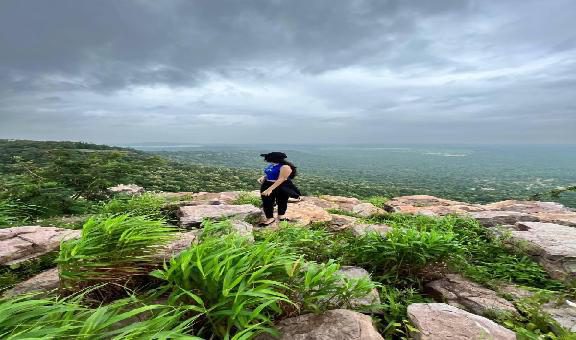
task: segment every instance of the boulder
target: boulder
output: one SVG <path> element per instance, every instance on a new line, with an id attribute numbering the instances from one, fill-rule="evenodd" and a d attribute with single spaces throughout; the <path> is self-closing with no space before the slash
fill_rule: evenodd
<path id="1" fill-rule="evenodd" d="M 571 305 L 565 301 L 561 304 L 557 304 L 552 302 L 547 303 L 542 306 L 542 310 L 547 313 L 559 324 L 568 331 L 576 333 L 576 305 Z"/>
<path id="2" fill-rule="evenodd" d="M 29 226 L 22 227 L 16 227 L 0 229 L 0 265 L 12 265 L 30 259 L 35 258 L 53 251 L 58 251 L 61 241 L 77 238 L 81 235 L 81 230 L 72 230 L 53 227 Z"/>
<path id="3" fill-rule="evenodd" d="M 443 216 L 449 214 L 465 214 L 469 212 L 485 210 L 479 205 L 472 204 L 439 198 L 434 196 L 426 195 L 411 195 L 409 196 L 403 196 L 394 198 L 386 202 L 384 205 L 385 210 L 392 212 L 419 214 L 431 216 Z"/>
<path id="4" fill-rule="evenodd" d="M 143 187 L 133 184 L 119 184 L 119 185 L 108 188 L 107 189 L 110 193 L 115 194 L 136 195 L 144 193 L 145 189 Z"/>
<path id="5" fill-rule="evenodd" d="M 469 213 L 470 216 L 478 221 L 482 225 L 486 227 L 494 227 L 500 225 L 512 225 L 518 222 L 532 222 L 539 221 L 538 218 L 529 214 L 513 211 L 482 211 L 478 212 L 473 212 Z"/>
<path id="6" fill-rule="evenodd" d="M 491 312 L 516 314 L 517 311 L 512 303 L 503 298 L 498 296 L 496 292 L 486 288 L 478 284 L 468 280 L 457 274 L 447 274 L 444 278 L 428 283 L 425 287 L 430 290 L 431 294 L 448 304 L 468 311 L 480 315 L 486 315 Z"/>
<path id="7" fill-rule="evenodd" d="M 384 212 L 386 211 L 382 209 L 377 207 L 370 203 L 359 203 L 361 204 L 357 204 L 352 207 L 352 212 L 362 217 L 369 217 L 373 215 L 386 213 Z"/>
<path id="8" fill-rule="evenodd" d="M 250 223 L 244 222 L 246 221 L 233 220 L 231 223 L 232 230 L 237 233 L 241 236 L 245 237 L 252 241 L 254 241 L 253 231 L 253 227 Z"/>
<path id="9" fill-rule="evenodd" d="M 576 228 L 566 226 L 552 223 L 534 222 L 520 222 L 515 225 L 513 230 L 510 231 L 511 237 L 508 241 L 513 245 L 518 247 L 532 255 L 545 269 L 553 278 L 570 280 L 576 278 Z"/>
<path id="10" fill-rule="evenodd" d="M 59 273 L 58 268 L 54 268 L 45 271 L 29 279 L 24 281 L 17 284 L 12 288 L 4 293 L 3 296 L 7 297 L 11 297 L 17 295 L 35 292 L 46 292 L 54 290 L 58 288 L 60 283 L 59 277 Z"/>
<path id="11" fill-rule="evenodd" d="M 323 200 L 331 203 L 335 205 L 334 209 L 339 209 L 351 212 L 354 206 L 362 203 L 359 199 L 350 197 L 337 196 L 325 195 L 321 195 L 319 198 Z"/>
<path id="12" fill-rule="evenodd" d="M 312 223 L 323 222 L 329 222 L 332 220 L 332 216 L 325 210 L 315 205 L 305 201 L 300 202 L 296 203 L 290 205 L 284 217 L 290 221 L 302 225 L 308 225 Z"/>
<path id="13" fill-rule="evenodd" d="M 261 335 L 256 338 L 259 340 L 343 340 L 383 340 L 383 338 L 377 331 L 373 325 L 370 317 L 353 311 L 342 309 L 328 310 L 322 314 L 306 314 L 282 320 L 276 325 L 280 333 L 280 337 L 276 338 L 266 334 Z"/>
<path id="14" fill-rule="evenodd" d="M 193 244 L 197 243 L 201 230 L 193 230 L 188 232 L 178 233 L 173 240 L 164 247 L 160 248 L 156 256 L 160 261 L 169 261 L 171 258 L 176 256 L 188 248 Z"/>
<path id="15" fill-rule="evenodd" d="M 380 304 L 380 300 L 378 292 L 375 287 L 370 293 L 365 296 L 353 299 L 350 302 L 350 307 L 355 309 L 358 308 L 371 305 Z M 337 273 L 345 277 L 350 279 L 354 279 L 365 278 L 370 279 L 370 274 L 364 269 L 359 267 L 349 266 L 342 266 L 340 270 Z"/>
<path id="16" fill-rule="evenodd" d="M 253 205 L 205 205 L 184 206 L 179 208 L 178 215 L 180 221 L 180 225 L 184 227 L 192 227 L 199 226 L 204 219 L 224 219 L 228 218 L 233 219 L 259 218 L 261 214 L 261 210 Z"/>
<path id="17" fill-rule="evenodd" d="M 530 201 L 504 200 L 506 201 L 497 202 L 489 204 L 484 205 L 485 210 L 496 211 L 513 211 L 517 212 L 530 214 L 539 213 L 570 213 L 574 211 L 566 207 L 559 203 L 553 202 Z"/>
<path id="18" fill-rule="evenodd" d="M 358 219 L 355 217 L 343 215 L 335 214 L 330 214 L 331 218 L 329 229 L 333 231 L 340 231 L 344 230 L 349 229 L 356 223 Z"/>
<path id="19" fill-rule="evenodd" d="M 416 303 L 408 306 L 408 316 L 413 325 L 417 328 L 419 332 L 413 334 L 413 338 L 417 340 L 443 340 L 447 339 L 456 340 L 512 340 L 516 339 L 515 333 L 486 318 L 468 312 L 450 305 L 442 303 Z"/>
<path id="20" fill-rule="evenodd" d="M 352 225 L 350 229 L 355 236 L 363 236 L 367 234 L 368 233 L 374 233 L 372 232 L 378 233 L 383 236 L 385 236 L 388 232 L 392 230 L 392 228 L 385 224 L 354 224 L 356 225 Z"/>

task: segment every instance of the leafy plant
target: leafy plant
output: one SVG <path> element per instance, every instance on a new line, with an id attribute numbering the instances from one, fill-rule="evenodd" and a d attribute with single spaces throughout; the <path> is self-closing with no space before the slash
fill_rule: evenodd
<path id="1" fill-rule="evenodd" d="M 385 203 L 389 200 L 389 198 L 382 196 L 371 196 L 366 199 L 367 202 L 372 204 L 377 207 L 382 208 L 383 208 Z"/>
<path id="2" fill-rule="evenodd" d="M 124 283 L 128 280 L 139 277 L 145 276 L 154 268 L 158 267 L 157 251 L 165 244 L 173 238 L 175 229 L 167 226 L 164 222 L 152 220 L 141 216 L 118 215 L 116 216 L 103 216 L 90 218 L 84 225 L 81 238 L 63 242 L 57 262 L 60 269 L 60 275 L 65 286 L 76 289 L 100 282 L 117 282 Z"/>
<path id="3" fill-rule="evenodd" d="M 163 198 L 151 193 L 143 193 L 145 194 L 134 196 L 118 196 L 105 203 L 100 210 L 103 214 L 126 214 L 134 216 L 147 216 L 151 218 L 162 219 L 164 215 L 161 210 L 166 201 Z"/>
<path id="4" fill-rule="evenodd" d="M 262 203 L 260 197 L 250 192 L 241 192 L 237 199 L 231 204 L 233 204 L 237 205 L 248 204 L 254 205 L 256 207 L 261 207 Z"/>
<path id="5" fill-rule="evenodd" d="M 5 339 L 60 339 L 69 338 L 86 340 L 123 339 L 175 339 L 202 340 L 187 334 L 193 320 L 185 320 L 186 308 L 176 308 L 160 304 L 148 304 L 133 296 L 96 308 L 87 307 L 82 302 L 85 296 L 81 294 L 65 298 L 45 298 L 35 295 L 25 295 L 12 298 L 6 298 L 0 299 L 0 338 Z"/>
<path id="6" fill-rule="evenodd" d="M 359 215 L 353 212 L 342 209 L 330 208 L 332 209 L 326 209 L 327 211 L 328 212 L 332 214 L 343 215 L 353 217 L 359 217 Z"/>

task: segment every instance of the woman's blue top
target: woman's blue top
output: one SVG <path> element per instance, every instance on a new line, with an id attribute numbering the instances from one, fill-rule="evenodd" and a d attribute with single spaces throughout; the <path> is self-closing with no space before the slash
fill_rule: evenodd
<path id="1" fill-rule="evenodd" d="M 269 164 L 264 170 L 265 175 L 267 180 L 272 181 L 274 181 L 278 179 L 280 174 L 280 170 L 283 165 L 284 164 Z"/>

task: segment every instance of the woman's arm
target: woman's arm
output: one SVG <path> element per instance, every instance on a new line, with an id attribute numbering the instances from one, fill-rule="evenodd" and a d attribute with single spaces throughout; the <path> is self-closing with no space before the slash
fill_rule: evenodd
<path id="1" fill-rule="evenodd" d="M 292 171 L 291 167 L 288 165 L 283 165 L 280 170 L 280 173 L 278 179 L 267 189 L 263 192 L 262 193 L 263 196 L 269 196 L 272 192 L 275 189 L 288 179 Z"/>

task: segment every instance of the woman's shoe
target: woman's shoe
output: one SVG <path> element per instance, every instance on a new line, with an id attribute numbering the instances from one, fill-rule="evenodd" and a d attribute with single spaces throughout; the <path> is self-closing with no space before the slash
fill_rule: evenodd
<path id="1" fill-rule="evenodd" d="M 271 221 L 267 222 L 265 222 L 259 223 L 259 226 L 268 226 L 274 223 L 275 221 L 276 223 L 276 218 L 273 218 Z"/>

